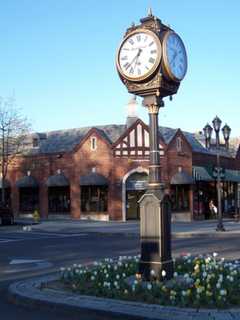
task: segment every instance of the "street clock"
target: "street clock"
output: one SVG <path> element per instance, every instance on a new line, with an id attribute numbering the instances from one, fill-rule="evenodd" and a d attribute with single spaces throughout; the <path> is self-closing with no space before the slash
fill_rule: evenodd
<path id="1" fill-rule="evenodd" d="M 131 26 L 126 32 L 122 41 L 117 51 L 116 60 L 116 65 L 119 75 L 129 92 L 143 97 L 152 94 L 156 94 L 163 97 L 172 95 L 176 93 L 181 82 L 185 76 L 187 71 L 187 53 L 183 41 L 177 33 L 169 27 L 165 25 L 157 18 L 150 13 L 147 17 L 140 20 L 141 24 Z"/>

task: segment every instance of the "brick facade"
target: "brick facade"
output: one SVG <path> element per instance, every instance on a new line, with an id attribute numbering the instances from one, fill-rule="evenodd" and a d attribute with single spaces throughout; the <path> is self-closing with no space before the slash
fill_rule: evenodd
<path id="1" fill-rule="evenodd" d="M 61 130 L 55 146 L 50 135 L 43 142 L 39 141 L 40 147 L 36 149 L 31 148 L 31 139 L 28 150 L 25 155 L 17 158 L 15 164 L 9 168 L 8 179 L 11 185 L 11 204 L 16 216 L 21 213 L 19 207 L 19 189 L 16 185 L 17 181 L 28 173 L 35 178 L 38 183 L 39 204 L 38 209 L 42 218 L 49 217 L 48 198 L 48 189 L 47 182 L 49 177 L 56 174 L 60 170 L 69 181 L 70 203 L 70 216 L 75 219 L 92 217 L 97 219 L 122 220 L 126 219 L 126 184 L 131 172 L 148 172 L 149 143 L 147 134 L 148 128 L 139 118 L 129 128 L 115 125 L 103 127 L 89 128 L 77 139 L 77 135 L 75 143 L 66 143 L 67 151 L 61 146 Z M 161 173 L 162 179 L 166 186 L 166 191 L 171 193 L 171 179 L 176 173 L 183 171 L 192 176 L 193 166 L 203 166 L 216 165 L 216 155 L 207 152 L 205 147 L 192 135 L 184 133 L 179 129 L 161 128 L 159 135 L 159 139 L 161 154 Z M 81 177 L 89 174 L 94 171 L 108 179 L 108 189 L 107 212 L 81 212 Z M 235 155 L 222 157 L 222 166 L 234 170 L 240 170 L 239 150 Z M 193 192 L 194 186 L 190 185 L 188 190 L 189 210 L 190 219 L 194 218 L 193 209 Z M 70 138 L 73 131 L 69 131 L 68 136 L 64 131 L 64 139 Z M 92 149 L 92 138 L 95 139 L 96 146 L 95 150 Z M 56 150 L 49 151 L 50 146 L 55 147 Z M 42 143 L 46 150 L 40 148 Z"/>

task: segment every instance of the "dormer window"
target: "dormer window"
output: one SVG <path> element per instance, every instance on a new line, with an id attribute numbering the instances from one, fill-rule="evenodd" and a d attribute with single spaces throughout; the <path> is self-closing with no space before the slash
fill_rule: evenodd
<path id="1" fill-rule="evenodd" d="M 177 137 L 176 144 L 177 153 L 178 152 L 182 152 L 182 138 L 181 137 Z"/>
<path id="2" fill-rule="evenodd" d="M 33 147 L 39 147 L 39 140 L 37 138 L 33 138 L 32 143 Z"/>
<path id="3" fill-rule="evenodd" d="M 97 149 L 97 138 L 95 137 L 91 137 L 90 142 L 91 146 L 91 150 L 94 151 Z"/>

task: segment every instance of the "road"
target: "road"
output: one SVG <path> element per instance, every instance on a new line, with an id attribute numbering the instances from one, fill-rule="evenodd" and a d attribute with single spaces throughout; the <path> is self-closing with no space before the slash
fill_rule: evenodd
<path id="1" fill-rule="evenodd" d="M 15 320 L 17 317 L 26 320 L 31 319 L 38 320 L 47 319 L 56 320 L 69 319 L 69 317 L 59 314 L 49 314 L 49 312 L 42 310 L 33 310 L 13 305 L 7 302 L 7 287 L 12 282 L 27 277 L 31 277 L 38 274 L 45 274 L 56 271 L 62 266 L 66 266 L 76 263 L 90 263 L 96 260 L 108 257 L 116 257 L 120 255 L 131 255 L 139 253 L 139 236 L 137 232 L 131 233 L 131 229 L 128 225 L 127 232 L 121 231 L 121 234 L 115 232 L 103 233 L 92 230 L 88 231 L 84 228 L 72 234 L 62 232 L 61 230 L 52 232 L 39 230 L 24 231 L 19 227 L 0 228 L 0 292 L 1 296 L 0 305 L 1 315 L 4 315 L 3 319 L 10 320 Z M 174 238 L 172 242 L 173 252 L 173 256 L 176 256 L 183 252 L 200 253 L 205 253 L 218 252 L 220 256 L 223 256 L 230 259 L 235 259 L 239 257 L 240 236 L 236 234 L 225 233 L 212 236 L 193 236 L 186 238 Z M 82 319 L 80 314 L 78 319 Z"/>

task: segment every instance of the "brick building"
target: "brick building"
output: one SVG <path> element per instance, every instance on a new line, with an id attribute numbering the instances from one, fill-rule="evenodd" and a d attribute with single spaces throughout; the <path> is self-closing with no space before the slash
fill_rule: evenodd
<path id="1" fill-rule="evenodd" d="M 7 181 L 7 195 L 16 216 L 21 214 L 25 215 L 31 213 L 37 208 L 42 218 L 65 215 L 78 219 L 120 220 L 135 219 L 139 217 L 139 210 L 137 202 L 147 187 L 149 148 L 149 138 L 148 127 L 142 120 L 137 118 L 134 112 L 130 112 L 125 125 L 108 125 L 56 131 L 44 133 L 36 133 L 29 136 L 25 144 L 23 155 L 17 158 L 16 162 L 9 170 Z M 213 169 L 216 164 L 216 150 L 206 148 L 203 135 L 184 132 L 180 129 L 160 127 L 159 132 L 159 140 L 161 163 L 161 175 L 172 200 L 172 214 L 174 219 L 185 220 L 207 218 L 209 213 L 208 203 L 211 198 L 217 203 L 216 182 L 213 173 Z M 240 182 L 240 150 L 221 149 L 221 165 L 225 170 L 225 177 L 223 183 L 223 209 L 226 214 L 233 212 L 239 207 L 238 186 Z"/>

